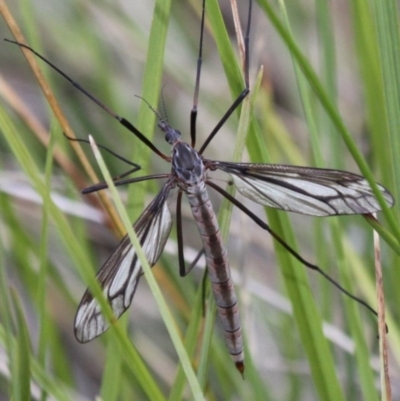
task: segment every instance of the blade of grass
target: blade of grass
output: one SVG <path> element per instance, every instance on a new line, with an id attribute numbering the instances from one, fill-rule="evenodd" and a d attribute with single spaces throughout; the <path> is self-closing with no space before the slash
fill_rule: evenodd
<path id="1" fill-rule="evenodd" d="M 211 25 L 217 47 L 226 75 L 233 74 L 237 79 L 232 80 L 231 93 L 233 99 L 237 97 L 239 93 L 243 90 L 243 79 L 241 75 L 240 70 L 236 61 L 219 6 L 218 2 L 214 0 L 209 0 L 206 5 L 206 12 Z M 211 345 L 211 340 L 216 319 L 216 307 L 212 292 L 209 291 L 201 351 L 198 376 L 201 384 L 204 388 L 207 379 L 207 375 Z M 232 205 L 224 200 L 219 213 L 219 218 L 221 234 L 225 242 L 229 232 L 229 227 L 232 210 Z M 235 63 L 229 64 L 228 59 L 235 59 Z M 232 192 L 233 188 L 228 188 L 228 191 Z M 209 289 L 209 283 L 207 280 L 207 288 Z"/>
<path id="2" fill-rule="evenodd" d="M 399 23 L 397 18 L 399 10 L 397 2 L 390 0 L 382 3 L 376 0 L 371 3 L 375 14 L 373 14 L 379 48 L 380 77 L 383 84 L 383 100 L 384 114 L 379 117 L 383 117 L 388 128 L 389 138 L 389 146 L 385 147 L 385 153 L 382 157 L 389 159 L 386 165 L 386 174 L 390 176 L 390 180 L 395 183 L 394 188 L 394 194 L 398 201 L 400 194 L 400 179 L 398 174 L 400 166 L 398 155 L 400 148 L 400 137 L 398 133 L 398 125 L 400 121 L 400 114 L 399 109 L 400 105 L 399 94 L 400 96 L 399 67 L 398 63 L 400 62 L 399 53 L 400 46 Z M 400 297 L 395 284 L 400 280 L 398 269 L 390 269 L 385 275 L 387 276 L 386 281 L 387 294 L 390 294 L 391 303 L 394 305 L 398 303 Z M 390 386 L 384 378 L 383 375 L 387 374 L 384 358 L 386 350 L 383 343 L 386 339 L 381 337 L 380 346 L 381 354 L 382 394 L 382 398 L 390 397 Z M 392 334 L 389 338 L 392 348 L 396 350 L 395 345 L 398 339 L 397 336 L 392 339 Z M 400 214 L 399 203 L 397 202 L 396 208 L 398 221 Z M 397 323 L 399 319 L 395 319 L 394 327 L 397 333 L 399 328 Z M 399 257 L 394 257 L 393 261 L 397 266 Z M 384 144 L 379 144 L 382 150 Z M 389 151 L 390 158 L 386 157 Z"/>
<path id="3" fill-rule="evenodd" d="M 14 353 L 10 354 L 11 358 L 12 386 L 13 400 L 18 401 L 24 401 L 31 398 L 30 387 L 30 375 L 31 377 L 30 358 L 31 350 L 29 338 L 29 331 L 24 316 L 23 309 L 15 289 L 11 292 L 12 294 L 13 302 L 15 306 L 17 334 L 17 347 L 14 348 Z"/>
<path id="4" fill-rule="evenodd" d="M 143 79 L 143 84 L 141 97 L 147 101 L 153 108 L 157 108 L 161 91 L 162 74 L 164 65 L 164 56 L 171 5 L 171 0 L 157 0 L 154 7 L 153 18 L 150 34 L 148 48 L 147 57 Z M 153 137 L 155 124 L 157 116 L 144 101 L 141 101 L 139 109 L 138 119 L 136 122 L 138 129 L 146 135 L 150 140 Z M 144 193 L 147 183 L 143 182 L 129 187 L 128 192 L 128 201 L 127 208 L 131 216 L 137 217 L 143 208 Z M 149 160 L 149 150 L 140 142 L 136 140 L 132 156 L 134 161 L 142 165 L 145 175 Z"/>
<path id="5" fill-rule="evenodd" d="M 372 369 L 370 362 L 370 351 L 368 346 L 364 328 L 360 316 L 360 306 L 350 298 L 344 295 L 344 302 L 346 317 L 355 346 L 355 350 L 354 354 L 357 365 L 357 371 L 361 390 L 364 400 L 373 401 L 378 399 L 379 395 L 374 383 L 375 373 Z M 339 271 L 340 283 L 351 293 L 355 293 L 355 287 L 354 283 L 358 283 L 357 287 L 363 287 L 363 282 L 352 280 L 352 274 L 353 266 L 350 259 L 347 254 L 344 246 L 346 239 L 343 232 L 340 228 L 337 219 L 330 223 L 337 264 Z"/>
<path id="6" fill-rule="evenodd" d="M 12 348 L 13 334 L 12 326 L 13 316 L 10 299 L 11 299 L 10 292 L 10 288 L 7 284 L 6 261 L 6 253 L 3 244 L 3 237 L 4 236 L 0 235 L 0 310 L 2 319 L 5 329 L 5 334 L 3 338 L 3 345 L 8 355 L 12 355 Z M 0 195 L 0 211 L 4 210 L 3 206 L 7 200 L 5 199 L 5 195 Z M 13 391 L 11 383 L 9 383 L 7 391 L 11 400 Z M 13 370 L 12 363 L 9 359 L 8 365 L 9 371 L 12 372 Z M 0 326 L 1 331 L 2 326 Z"/>
<path id="7" fill-rule="evenodd" d="M 379 342 L 380 355 L 381 375 L 381 386 L 382 400 L 387 401 L 392 401 L 392 395 L 390 379 L 389 366 L 388 352 L 387 329 L 385 317 L 385 307 L 383 281 L 381 259 L 381 252 L 379 236 L 375 231 L 374 233 L 375 268 L 376 287 L 378 302 L 378 320 Z"/>
<path id="8" fill-rule="evenodd" d="M 64 383 L 54 379 L 48 371 L 43 370 L 41 364 L 35 360 L 34 355 L 30 354 L 30 360 L 32 379 L 39 387 L 41 389 L 58 401 L 82 401 L 86 400 L 66 387 Z M 7 350 L 10 355 L 15 355 L 18 351 L 19 345 L 16 338 L 5 332 L 4 327 L 0 325 L 0 344 L 4 345 L 7 342 Z M 9 341 L 5 338 L 10 336 Z M 31 399 L 30 397 L 24 399 Z"/>
<path id="9" fill-rule="evenodd" d="M 107 345 L 105 362 L 104 373 L 102 378 L 101 387 L 100 391 L 101 399 L 111 401 L 119 399 L 121 390 L 122 378 L 122 357 L 123 351 L 121 348 L 121 343 L 116 337 L 111 335 L 109 338 Z M 115 355 L 119 355 L 121 357 L 116 359 Z"/>
<path id="10" fill-rule="evenodd" d="M 396 184 L 393 189 L 397 200 L 400 195 L 400 178 L 398 173 L 400 166 L 398 155 L 400 151 L 400 136 L 397 134 L 400 121 L 400 84 L 399 79 L 400 69 L 399 65 L 400 61 L 400 57 L 399 52 L 400 46 L 399 23 L 397 18 L 399 11 L 397 3 L 392 0 L 381 2 L 376 0 L 372 2 L 375 12 L 375 21 L 377 29 L 380 55 L 379 59 L 383 77 L 385 108 L 389 129 L 390 146 L 388 150 L 391 158 L 392 173 Z"/>
<path id="11" fill-rule="evenodd" d="M 87 283 L 90 290 L 99 302 L 102 311 L 108 320 L 114 322 L 113 316 L 108 302 L 104 299 L 104 295 L 100 288 L 99 284 L 95 278 L 87 256 L 83 251 L 64 215 L 60 211 L 52 202 L 48 202 L 49 214 L 53 220 L 61 239 L 75 266 L 79 267 L 79 272 Z M 42 198 L 46 198 L 49 188 L 45 184 L 41 175 L 28 150 L 20 137 L 19 132 L 14 129 L 12 123 L 0 107 L 0 126 L 2 127 L 3 133 L 11 149 L 26 175 L 28 176 L 33 186 Z M 113 330 L 121 343 L 121 348 L 125 357 L 129 362 L 128 366 L 140 379 L 140 384 L 150 399 L 156 400 L 160 400 L 164 399 L 158 386 L 148 371 L 146 367 L 127 337 L 122 331 L 118 323 L 111 324 Z"/>
<path id="12" fill-rule="evenodd" d="M 321 399 L 325 401 L 329 400 L 336 401 L 344 399 L 335 371 L 335 365 L 326 339 L 322 330 L 322 321 L 310 290 L 304 266 L 287 253 L 280 245 L 276 244 L 275 249 L 288 293 L 292 304 L 294 317 L 299 331 L 303 346 L 308 358 L 314 382 Z M 294 235 L 286 214 L 281 213 L 271 210 L 266 210 L 271 228 L 296 250 Z M 251 136 L 253 141 L 248 141 L 248 149 L 252 160 L 268 160 L 266 149 L 257 126 L 253 123 Z"/>
<path id="13" fill-rule="evenodd" d="M 207 283 L 207 291 L 205 295 L 207 295 L 207 300 L 206 307 L 204 313 L 205 317 L 204 321 L 201 345 L 199 359 L 198 373 L 197 373 L 199 382 L 203 389 L 205 388 L 207 383 L 210 361 L 210 354 L 212 347 L 212 340 L 215 327 L 216 319 L 216 307 L 214 299 Z"/>
<path id="14" fill-rule="evenodd" d="M 321 320 L 316 309 L 315 304 L 310 295 L 309 290 L 305 290 L 298 283 L 306 283 L 304 270 L 299 274 L 298 269 L 304 269 L 299 264 L 292 261 L 290 257 L 286 256 L 277 250 L 281 263 L 280 263 L 291 299 L 295 309 L 294 313 L 299 329 L 312 369 L 316 385 L 323 399 L 339 400 L 344 398 L 337 380 L 331 380 L 331 377 L 335 377 L 333 360 L 321 328 Z M 219 46 L 222 54 L 223 63 L 230 86 L 234 87 L 234 82 L 240 82 L 235 74 L 238 74 L 239 69 L 232 66 L 236 65 L 235 59 L 227 49 L 226 43 L 221 42 Z M 260 138 L 255 133 L 253 125 L 252 133 L 249 137 L 248 144 L 248 148 L 251 158 L 254 162 L 262 160 L 266 162 L 265 145 L 254 138 Z M 280 227 L 281 223 L 278 220 L 278 214 L 273 215 L 268 212 L 269 220 L 274 228 Z M 288 223 L 287 219 L 285 219 L 285 232 L 291 232 Z M 287 238 L 281 229 L 277 231 L 283 238 Z M 294 282 L 290 279 L 293 275 L 298 278 Z M 325 364 L 321 370 L 319 365 L 324 363 L 321 361 L 325 361 Z M 218 14 L 213 11 L 213 18 Z M 231 91 L 237 94 L 237 89 Z M 313 339 L 310 345 L 310 338 Z M 273 221 L 270 220 L 273 216 Z"/>
<path id="15" fill-rule="evenodd" d="M 389 131 L 387 118 L 383 118 L 386 114 L 384 88 L 382 74 L 378 40 L 376 27 L 373 18 L 372 3 L 361 0 L 352 0 L 350 2 L 353 27 L 355 38 L 355 47 L 359 64 L 360 76 L 362 80 L 363 96 L 365 100 L 366 110 L 365 114 L 372 144 L 371 148 L 371 152 L 373 152 L 375 165 L 380 168 L 380 176 L 385 184 L 389 185 L 390 188 L 395 188 L 395 183 L 392 168 L 393 165 L 391 159 L 387 157 L 387 151 L 389 147 Z M 396 192 L 394 192 L 395 199 L 398 199 Z"/>
<path id="16" fill-rule="evenodd" d="M 361 390 L 365 400 L 373 401 L 379 396 L 374 386 L 374 376 L 368 360 L 369 353 L 364 336 L 360 318 L 358 313 L 355 308 L 355 303 L 346 297 L 346 312 L 351 330 L 356 346 L 356 351 L 355 351 L 358 369 L 361 380 Z M 316 125 L 313 108 L 311 103 L 307 84 L 301 71 L 293 60 L 294 67 L 304 110 L 312 135 L 313 151 L 314 159 L 320 162 L 316 165 L 322 167 L 321 163 L 323 159 L 318 142 L 315 130 Z M 345 288 L 354 294 L 353 287 L 349 279 L 348 264 L 344 255 L 343 242 L 344 233 L 339 226 L 337 219 L 330 219 L 329 222 L 338 267 L 342 277 L 341 283 L 346 283 Z M 291 28 L 283 3 L 281 3 L 282 7 L 282 13 L 289 33 Z M 335 99 L 335 91 L 332 87 L 334 79 L 330 79 L 331 84 L 329 85 L 331 98 Z M 333 153 L 338 150 L 338 146 L 333 146 Z M 330 45 L 325 44 L 324 49 Z M 329 55 L 330 63 L 332 63 L 331 57 Z M 339 159 L 337 156 L 334 160 Z M 332 299 L 331 295 L 328 299 Z"/>
<path id="17" fill-rule="evenodd" d="M 89 137 L 95 157 L 111 192 L 112 197 L 123 222 L 126 230 L 138 256 L 147 281 L 156 301 L 162 317 L 181 362 L 193 394 L 194 400 L 204 400 L 203 394 L 194 372 L 187 354 L 176 327 L 172 315 L 167 306 L 160 289 L 154 277 L 145 255 L 140 245 L 140 243 L 133 229 L 129 218 L 127 214 L 111 177 L 107 169 L 100 153 L 91 136 Z"/>
<path id="18" fill-rule="evenodd" d="M 303 73 L 309 84 L 314 91 L 331 120 L 333 124 L 341 136 L 349 151 L 351 153 L 361 172 L 370 184 L 372 189 L 382 208 L 383 213 L 396 237 L 400 239 L 400 230 L 383 198 L 382 194 L 379 190 L 368 165 L 358 149 L 348 130 L 344 124 L 339 114 L 337 109 L 331 101 L 316 74 L 307 60 L 298 47 L 292 35 L 288 31 L 267 0 L 260 0 L 259 3 L 266 14 L 288 48 L 292 56 L 296 61 L 299 67 Z"/>
<path id="19" fill-rule="evenodd" d="M 185 338 L 184 345 L 189 356 L 193 358 L 198 342 L 199 331 L 201 327 L 201 323 L 203 319 L 203 291 L 201 287 L 199 287 L 194 302 L 191 315 L 190 315 L 188 328 L 187 329 Z M 186 383 L 185 379 L 185 375 L 181 364 L 180 364 L 176 375 L 174 383 L 171 388 L 168 400 L 172 401 L 182 399 Z"/>
<path id="20" fill-rule="evenodd" d="M 235 99 L 244 88 L 244 82 L 242 77 L 240 68 L 233 50 L 219 6 L 217 1 L 212 0 L 207 2 L 206 10 L 209 18 L 217 47 L 230 86 L 232 99 Z M 260 73 L 255 88 L 250 97 L 245 98 L 238 110 L 240 117 L 232 161 L 238 161 L 241 159 L 245 146 L 248 129 L 250 123 L 251 105 L 258 91 L 261 80 L 262 73 Z M 215 321 L 215 312 L 211 314 L 209 312 L 206 317 L 202 351 L 199 368 L 199 375 L 201 383 L 205 383 L 205 372 L 207 371 L 208 349 L 211 344 L 212 327 L 214 327 Z M 220 209 L 219 218 L 222 237 L 226 242 L 229 232 L 229 227 L 232 210 L 232 205 L 225 198 Z M 211 291 L 208 298 L 208 312 L 215 310 L 214 300 Z M 230 186 L 226 189 L 230 194 L 234 194 L 234 188 Z M 237 382 L 232 376 L 232 384 Z M 234 371 L 228 375 L 237 374 Z"/>
<path id="21" fill-rule="evenodd" d="M 69 137 L 76 138 L 68 122 L 43 74 L 39 68 L 34 55 L 28 50 L 23 48 L 21 49 L 29 64 L 53 112 L 60 124 L 65 134 Z M 0 0 L 0 12 L 15 38 L 17 42 L 26 44 L 26 42 L 23 35 L 4 0 Z M 86 172 L 91 178 L 92 182 L 98 182 L 96 175 L 89 162 L 82 150 L 78 142 L 71 142 L 71 144 L 78 156 Z M 115 212 L 106 196 L 100 192 L 99 195 L 103 205 L 107 211 L 114 224 L 116 230 L 121 234 L 123 231 L 120 223 Z"/>
<path id="22" fill-rule="evenodd" d="M 46 129 L 29 109 L 26 103 L 12 88 L 0 75 L 0 91 L 3 97 L 6 101 L 20 117 L 24 122 L 32 131 L 39 141 L 47 148 L 49 145 L 50 137 Z M 69 175 L 71 179 L 75 182 L 77 188 L 83 188 L 86 186 L 86 182 L 83 178 L 81 173 L 78 169 L 59 146 L 55 145 L 53 156 L 58 165 L 63 169 L 65 173 Z"/>
<path id="23" fill-rule="evenodd" d="M 207 15 L 211 25 L 218 51 L 231 92 L 232 99 L 236 98 L 244 88 L 243 77 L 242 79 L 241 70 L 237 61 L 224 23 L 219 5 L 216 0 L 209 0 L 207 3 Z"/>
<path id="24" fill-rule="evenodd" d="M 40 330 L 38 344 L 38 361 L 41 363 L 44 370 L 46 366 L 46 356 L 50 343 L 48 325 L 48 319 L 49 319 L 46 305 L 47 295 L 46 287 L 48 271 L 48 262 L 47 258 L 48 252 L 48 238 L 49 212 L 48 203 L 50 199 L 48 195 L 43 201 L 42 218 L 42 222 L 40 238 L 40 264 L 37 287 L 38 307 L 38 318 Z M 44 179 L 46 187 L 50 188 L 50 183 L 53 159 L 52 158 L 55 142 L 55 136 L 53 130 L 51 135 L 46 159 L 45 175 Z M 47 396 L 42 394 L 42 398 Z"/>

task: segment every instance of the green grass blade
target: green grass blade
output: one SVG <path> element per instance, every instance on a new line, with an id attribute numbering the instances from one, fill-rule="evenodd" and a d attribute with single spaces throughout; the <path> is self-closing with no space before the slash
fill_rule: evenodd
<path id="1" fill-rule="evenodd" d="M 111 401 L 119 399 L 123 381 L 122 372 L 122 364 L 123 360 L 122 357 L 123 353 L 121 348 L 121 344 L 115 336 L 110 336 L 108 341 L 106 353 L 104 372 L 102 380 L 100 393 L 103 400 L 107 400 Z M 120 358 L 115 358 L 116 354 L 120 356 Z"/>
<path id="2" fill-rule="evenodd" d="M 40 329 L 38 351 L 38 359 L 45 370 L 46 364 L 46 356 L 50 342 L 49 323 L 48 324 L 49 318 L 46 305 L 47 297 L 47 292 L 46 288 L 48 271 L 48 262 L 47 258 L 48 252 L 48 239 L 49 221 L 48 204 L 51 200 L 48 192 L 46 197 L 43 201 L 43 208 L 42 223 L 40 239 L 40 265 L 37 288 L 38 308 L 38 317 Z M 45 177 L 45 183 L 46 187 L 50 188 L 52 165 L 53 160 L 52 159 L 55 142 L 55 137 L 54 132 L 51 136 L 48 150 L 46 158 Z M 43 393 L 41 397 L 46 397 Z"/>
<path id="3" fill-rule="evenodd" d="M 343 394 L 335 373 L 335 367 L 331 352 L 322 330 L 322 321 L 311 292 L 304 267 L 285 250 L 278 243 L 275 248 L 287 291 L 292 303 L 293 315 L 302 340 L 302 344 L 307 355 L 316 388 L 321 400 L 344 400 Z M 295 241 L 288 219 L 287 215 L 271 210 L 267 210 L 268 220 L 272 229 L 296 250 Z M 254 125 L 251 137 L 257 138 L 258 142 L 248 142 L 248 148 L 252 160 L 268 160 L 264 143 L 260 140 L 261 136 Z"/>
<path id="4" fill-rule="evenodd" d="M 171 4 L 171 0 L 157 0 L 155 4 L 148 46 L 147 58 L 143 77 L 141 97 L 147 102 L 141 101 L 140 104 L 138 118 L 135 124 L 141 132 L 145 134 L 149 139 L 153 138 L 155 124 L 157 117 L 153 111 L 149 108 L 148 103 L 155 109 L 157 109 L 161 92 L 162 75 L 164 66 L 164 55 Z M 131 215 L 137 217 L 143 208 L 144 193 L 147 183 L 143 182 L 129 187 L 128 191 L 129 195 L 127 207 Z M 132 160 L 141 165 L 143 169 L 143 174 L 146 173 L 149 162 L 150 151 L 139 140 L 135 140 Z"/>
<path id="5" fill-rule="evenodd" d="M 30 380 L 31 376 L 30 371 L 30 357 L 31 351 L 29 337 L 29 331 L 26 322 L 21 304 L 15 291 L 13 291 L 12 294 L 14 302 L 16 314 L 17 340 L 17 347 L 14 348 L 14 353 L 12 353 L 12 359 L 11 366 L 13 367 L 12 374 L 13 399 L 16 401 L 24 401 L 30 399 Z"/>
<path id="6" fill-rule="evenodd" d="M 203 319 L 203 291 L 200 285 L 197 292 L 196 297 L 194 301 L 192 312 L 190 316 L 189 323 L 186 333 L 186 336 L 184 341 L 184 345 L 189 356 L 193 359 L 193 356 L 199 341 L 198 337 L 200 329 L 201 324 Z M 186 383 L 186 378 L 181 364 L 180 363 L 177 373 L 174 384 L 172 385 L 168 400 L 172 401 L 182 399 Z M 202 382 L 200 379 L 200 375 L 198 375 L 200 384 Z"/>
<path id="7" fill-rule="evenodd" d="M 359 167 L 361 172 L 369 182 L 373 191 L 381 206 L 384 215 L 390 225 L 391 229 L 395 232 L 397 237 L 400 237 L 400 231 L 389 209 L 384 200 L 382 195 L 377 186 L 370 169 L 365 160 L 358 149 L 347 128 L 343 122 L 339 114 L 337 109 L 330 99 L 313 69 L 308 61 L 297 46 L 293 37 L 287 30 L 269 3 L 264 0 L 260 0 L 260 5 L 284 41 L 293 57 L 318 98 L 347 147 Z"/>
<path id="8" fill-rule="evenodd" d="M 361 380 L 361 387 L 364 399 L 375 400 L 377 397 L 377 393 L 373 384 L 373 373 L 368 363 L 368 350 L 366 346 L 366 342 L 362 335 L 362 330 L 361 321 L 356 311 L 356 304 L 351 300 L 346 297 L 346 310 L 351 331 L 353 335 L 356 346 L 356 359 L 358 363 L 358 370 Z M 311 103 L 307 84 L 301 72 L 294 62 L 294 67 L 305 113 L 313 141 L 313 151 L 314 159 L 318 161 L 317 165 L 323 167 L 322 161 L 323 159 L 315 130 L 316 124 L 314 115 L 316 114 Z M 329 221 L 339 269 L 342 277 L 349 277 L 348 262 L 345 257 L 342 243 L 342 239 L 345 235 L 344 230 L 341 230 L 336 219 Z M 330 90 L 331 99 L 335 99 L 335 91 L 333 87 L 334 78 L 331 77 L 327 82 L 327 86 Z M 335 64 L 330 53 L 326 56 L 327 64 L 325 70 L 329 76 L 332 72 L 329 67 L 329 64 Z M 337 146 L 333 145 L 332 150 L 333 160 L 338 160 L 340 164 L 339 149 Z M 345 280 L 344 279 L 339 282 L 345 283 L 345 288 L 354 294 L 354 290 L 349 279 Z M 329 132 L 330 125 L 324 124 L 322 132 Z M 290 24 L 284 12 L 287 28 L 290 32 Z M 324 5 L 320 11 L 323 14 L 328 12 L 323 1 Z M 324 48 L 332 48 L 332 45 L 324 43 Z M 332 36 L 326 33 L 321 35 L 324 38 Z M 324 22 L 329 16 L 322 16 Z M 323 30 L 327 30 L 327 25 L 325 22 Z M 328 295 L 327 300 L 331 299 Z"/>
<path id="9" fill-rule="evenodd" d="M 168 308 L 158 285 L 154 277 L 148 262 L 137 237 L 132 227 L 128 216 L 124 208 L 121 200 L 113 182 L 112 178 L 105 165 L 101 155 L 93 141 L 91 141 L 96 159 L 103 174 L 110 190 L 114 201 L 119 212 L 128 234 L 137 254 L 146 278 L 156 301 L 159 309 L 181 362 L 193 394 L 194 400 L 204 400 L 203 394 L 194 372 L 187 354 L 176 328 L 174 320 L 171 313 Z"/>
<path id="10" fill-rule="evenodd" d="M 65 217 L 57 207 L 51 202 L 49 202 L 49 213 L 67 250 L 75 265 L 81 269 L 80 272 L 88 284 L 90 289 L 99 301 L 103 312 L 108 320 L 112 319 L 110 307 L 106 301 L 98 283 L 93 275 L 93 269 L 90 268 L 90 263 L 86 255 L 82 250 L 70 226 L 67 222 Z M 41 197 L 45 198 L 49 190 L 44 183 L 36 165 L 32 159 L 28 150 L 20 138 L 18 133 L 12 128 L 12 124 L 0 108 L 0 125 L 2 126 L 3 132 L 16 158 L 24 171 L 30 179 L 33 185 Z M 161 392 L 145 366 L 130 342 L 122 332 L 119 325 L 115 324 L 114 330 L 117 334 L 125 357 L 130 359 L 129 368 L 141 378 L 140 384 L 148 395 L 150 399 L 159 400 L 163 399 Z"/>
<path id="11" fill-rule="evenodd" d="M 400 167 L 398 155 L 400 150 L 400 136 L 397 134 L 400 121 L 400 102 L 399 98 L 400 94 L 399 68 L 400 57 L 399 53 L 400 45 L 399 24 L 397 16 L 399 11 L 397 3 L 392 0 L 385 2 L 373 1 L 379 46 L 379 57 L 383 80 L 385 108 L 389 131 L 390 146 L 388 150 L 391 158 L 392 173 L 395 181 L 394 194 L 397 199 L 400 197 L 400 178 L 398 172 Z"/>

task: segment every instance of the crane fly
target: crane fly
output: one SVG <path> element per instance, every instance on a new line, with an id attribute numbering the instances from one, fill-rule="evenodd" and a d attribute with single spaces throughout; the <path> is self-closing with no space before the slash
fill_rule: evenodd
<path id="1" fill-rule="evenodd" d="M 345 171 L 283 165 L 226 162 L 208 159 L 202 154 L 222 126 L 239 106 L 249 93 L 249 43 L 252 1 L 249 2 L 245 39 L 244 88 L 209 135 L 199 150 L 195 150 L 197 108 L 201 66 L 205 11 L 205 0 L 203 0 L 198 61 L 194 98 L 190 121 L 191 144 L 184 142 L 179 131 L 171 127 L 168 122 L 153 109 L 158 118 L 158 126 L 165 134 L 165 139 L 171 146 L 171 156 L 165 155 L 153 144 L 130 122 L 116 114 L 57 67 L 25 44 L 9 41 L 33 52 L 135 135 L 154 152 L 171 164 L 171 173 L 155 174 L 142 177 L 121 179 L 141 168 L 133 163 L 133 168 L 114 181 L 119 185 L 154 179 L 166 179 L 159 193 L 145 209 L 133 226 L 149 263 L 152 267 L 161 255 L 172 227 L 172 218 L 167 203 L 171 190 L 176 189 L 178 193 L 176 207 L 179 271 L 181 276 L 188 274 L 184 260 L 181 210 L 182 194 L 186 194 L 201 238 L 211 284 L 228 349 L 238 370 L 243 374 L 244 368 L 243 343 L 238 305 L 230 270 L 227 252 L 221 236 L 218 222 L 209 198 L 207 187 L 214 189 L 245 213 L 257 224 L 268 232 L 300 261 L 308 267 L 318 271 L 345 293 L 358 301 L 364 303 L 350 294 L 328 276 L 318 267 L 306 261 L 287 244 L 250 210 L 226 191 L 211 181 L 210 172 L 219 170 L 230 175 L 233 183 L 242 195 L 259 204 L 286 211 L 315 216 L 328 216 L 373 213 L 382 210 L 367 181 L 361 176 Z M 126 235 L 98 272 L 97 278 L 116 318 L 120 317 L 130 305 L 140 277 L 143 273 L 135 249 Z M 109 325 L 102 314 L 99 303 L 87 289 L 76 312 L 74 327 L 77 340 L 84 343 L 92 340 L 106 331 Z M 395 203 L 392 196 L 383 186 L 377 185 L 388 205 Z M 85 189 L 83 193 L 94 192 L 107 187 L 104 182 Z"/>

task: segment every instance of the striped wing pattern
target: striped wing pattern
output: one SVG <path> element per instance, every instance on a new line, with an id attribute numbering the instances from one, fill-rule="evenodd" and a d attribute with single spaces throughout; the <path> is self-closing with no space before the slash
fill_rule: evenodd
<path id="1" fill-rule="evenodd" d="M 367 180 L 358 175 L 338 170 L 267 164 L 235 163 L 228 163 L 216 161 L 210 163 L 215 167 L 231 175 L 234 184 L 242 195 L 260 204 L 274 208 L 297 213 L 315 216 L 345 215 L 352 214 L 366 214 L 379 211 L 381 208 Z M 383 186 L 377 184 L 387 203 L 391 206 L 395 203 L 392 196 Z"/>
<path id="2" fill-rule="evenodd" d="M 127 234 L 102 267 L 98 273 L 97 278 L 103 290 L 104 295 L 111 305 L 115 318 L 119 318 L 130 305 L 142 271 L 140 262 Z M 172 227 L 172 219 L 166 201 L 170 189 L 166 185 L 144 211 L 136 222 L 133 227 L 139 239 L 149 264 L 153 266 L 160 257 Z M 76 338 L 82 343 L 90 341 L 108 329 L 108 323 L 101 312 L 100 304 L 87 289 L 78 308 L 74 325 Z"/>

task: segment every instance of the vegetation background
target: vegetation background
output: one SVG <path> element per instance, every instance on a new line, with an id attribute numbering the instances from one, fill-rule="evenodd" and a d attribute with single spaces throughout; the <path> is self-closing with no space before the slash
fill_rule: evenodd
<path id="1" fill-rule="evenodd" d="M 179 278 L 174 231 L 159 262 L 153 269 L 199 378 L 196 384 L 186 378 L 146 280 L 142 279 L 132 305 L 120 324 L 90 344 L 80 345 L 73 336 L 73 317 L 85 288 L 117 243 L 119 229 L 100 206 L 96 196 L 81 197 L 80 190 L 92 183 L 49 107 L 31 71 L 17 46 L 2 42 L 0 53 L 0 347 L 0 399 L 26 400 L 30 399 L 81 400 L 99 398 L 109 400 L 203 399 L 213 400 L 383 400 L 377 319 L 273 244 L 271 238 L 243 214 L 233 209 L 227 244 L 238 292 L 246 342 L 246 373 L 243 381 L 231 361 L 213 313 L 211 298 L 203 305 L 201 284 L 204 264 L 184 278 Z M 252 91 L 249 133 L 238 131 L 239 115 L 232 116 L 206 151 L 206 158 L 232 160 L 247 146 L 240 160 L 338 168 L 369 175 L 363 166 L 365 160 L 377 182 L 384 184 L 399 200 L 399 76 L 399 38 L 397 2 L 325 0 L 294 2 L 260 0 L 254 5 L 250 43 L 250 76 L 252 89 L 262 65 L 264 69 L 258 88 Z M 159 100 L 162 95 L 170 124 L 181 130 L 185 139 L 189 139 L 189 118 L 192 105 L 200 26 L 201 0 L 111 1 L 70 0 L 66 1 L 0 1 L 0 9 L 5 22 L 7 5 L 29 44 L 121 115 L 132 122 L 168 154 L 169 149 L 155 123 L 155 116 L 137 94 L 162 111 Z M 307 260 L 314 261 L 346 288 L 376 307 L 373 233 L 363 216 L 320 219 L 268 211 L 268 220 Z M 243 87 L 237 42 L 229 0 L 208 0 L 198 121 L 198 145 L 205 139 Z M 86 138 L 90 133 L 96 141 L 142 166 L 145 172 L 167 172 L 171 167 L 151 153 L 118 123 L 43 63 L 39 64 L 77 137 Z M 400 398 L 400 291 L 398 205 L 382 217 L 382 254 L 393 400 Z M 160 188 L 156 182 L 120 189 L 132 222 Z M 190 261 L 200 246 L 188 205 L 184 203 L 185 254 Z M 107 167 L 114 176 L 128 168 L 120 161 L 104 152 Z M 220 216 L 226 235 L 231 209 L 223 201 Z M 244 28 L 248 2 L 240 2 L 239 13 Z M 266 218 L 263 208 L 241 199 L 262 218 Z M 1 23 L 0 37 L 13 38 L 6 23 Z M 82 146 L 91 164 L 98 170 L 89 146 Z M 222 200 L 211 194 L 217 211 Z"/>

